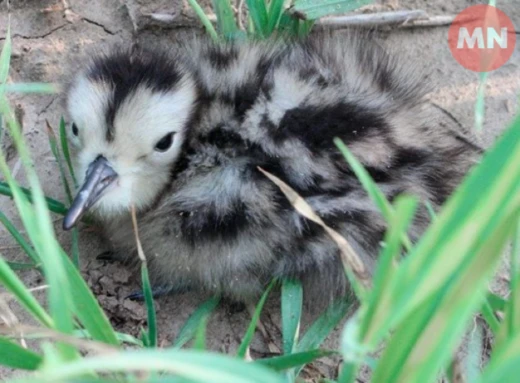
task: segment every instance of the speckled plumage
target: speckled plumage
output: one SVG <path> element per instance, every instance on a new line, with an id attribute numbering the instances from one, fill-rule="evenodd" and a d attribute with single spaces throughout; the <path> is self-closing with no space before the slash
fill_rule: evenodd
<path id="1" fill-rule="evenodd" d="M 318 35 L 301 42 L 238 43 L 221 46 L 195 39 L 164 53 L 143 50 L 121 51 L 96 58 L 72 84 L 68 92 L 69 115 L 85 133 L 76 141 L 79 175 L 99 155 L 106 156 L 120 176 L 120 182 L 103 196 L 93 210 L 115 250 L 134 258 L 135 240 L 127 210 L 130 203 L 137 205 L 140 237 L 156 285 L 198 288 L 245 301 L 257 297 L 272 277 L 302 278 L 305 288 L 329 298 L 348 289 L 336 246 L 318 226 L 297 214 L 274 184 L 258 171 L 259 166 L 284 180 L 309 202 L 326 223 L 344 235 L 370 268 L 376 258 L 385 230 L 384 221 L 333 143 L 333 137 L 340 137 L 368 170 L 390 201 L 401 193 L 411 193 L 439 207 L 478 157 L 478 149 L 437 122 L 425 98 L 427 88 L 414 71 L 389 57 L 381 47 L 363 35 L 353 34 L 340 36 Z M 158 129 L 175 131 L 172 153 L 167 160 L 134 148 Z M 429 220 L 424 209 L 420 209 L 409 235 L 416 239 Z"/>

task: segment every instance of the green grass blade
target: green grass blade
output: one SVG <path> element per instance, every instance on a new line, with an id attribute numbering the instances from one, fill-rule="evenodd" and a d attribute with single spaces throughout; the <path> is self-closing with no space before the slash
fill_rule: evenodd
<path id="1" fill-rule="evenodd" d="M 208 33 L 215 42 L 217 42 L 220 40 L 218 35 L 213 25 L 205 13 L 196 0 L 187 0 L 189 4 L 201 21 L 205 28 L 207 33 Z"/>
<path id="2" fill-rule="evenodd" d="M 40 365 L 42 361 L 42 356 L 24 348 L 19 345 L 0 336 L 0 365 L 18 369 L 31 370 L 36 370 Z"/>
<path id="3" fill-rule="evenodd" d="M 401 318 L 407 315 L 454 276 L 454 272 L 472 256 L 476 242 L 482 245 L 483 240 L 490 232 L 492 225 L 504 219 L 517 207 L 520 184 L 520 117 L 513 124 L 465 181 L 445 206 L 442 212 L 407 258 L 403 261 L 391 283 L 386 286 L 377 297 L 378 304 L 373 316 L 367 319 L 368 323 L 362 333 L 365 340 L 370 339 L 375 342 L 384 334 Z"/>
<path id="4" fill-rule="evenodd" d="M 392 206 L 368 172 L 359 161 L 350 151 L 346 145 L 339 139 L 335 137 L 334 142 L 344 157 L 373 202 L 376 204 L 386 222 L 390 222 L 393 218 L 394 210 Z M 402 239 L 406 249 L 411 249 L 411 243 L 405 231 Z"/>
<path id="5" fill-rule="evenodd" d="M 497 295 L 490 292 L 488 292 L 487 296 L 487 300 L 491 308 L 494 312 L 504 312 L 509 301 L 508 301 Z"/>
<path id="6" fill-rule="evenodd" d="M 315 321 L 308 329 L 297 344 L 294 351 L 301 352 L 310 351 L 319 347 L 327 337 L 339 324 L 346 315 L 349 308 L 353 305 L 346 299 L 341 299 L 331 304 Z M 299 375 L 301 368 L 300 368 L 295 371 L 295 376 Z"/>
<path id="7" fill-rule="evenodd" d="M 36 319 L 44 325 L 53 329 L 54 324 L 52 319 L 30 292 L 12 269 L 8 265 L 1 255 L 0 257 L 0 282 L 6 289 L 8 291 L 15 296 L 18 302 Z"/>
<path id="8" fill-rule="evenodd" d="M 11 51 L 12 49 L 10 31 L 10 25 L 8 25 L 7 30 L 2 49 L 0 56 L 0 96 L 6 88 L 2 86 L 6 83 L 9 71 L 10 65 Z"/>
<path id="9" fill-rule="evenodd" d="M 288 279 L 283 281 L 282 285 L 281 308 L 282 324 L 283 346 L 283 354 L 291 354 L 298 340 L 301 315 L 302 311 L 303 292 L 301 282 L 297 280 L 292 280 Z"/>
<path id="10" fill-rule="evenodd" d="M 72 193 L 66 176 L 64 167 L 61 158 L 60 150 L 59 149 L 56 135 L 47 120 L 46 125 L 47 129 L 48 139 L 51 151 L 57 163 L 62 184 L 64 188 L 69 204 L 71 204 L 73 199 Z"/>
<path id="11" fill-rule="evenodd" d="M 295 349 L 298 352 L 308 351 L 319 347 L 326 338 L 334 329 L 346 315 L 348 310 L 351 306 L 351 303 L 344 299 L 335 302 L 328 308 L 325 311 L 307 330 L 300 340 Z"/>
<path id="12" fill-rule="evenodd" d="M 124 343 L 135 346 L 142 347 L 143 347 L 143 345 L 142 341 L 133 336 L 129 334 L 117 332 L 115 334 L 117 338 L 117 339 L 120 343 Z M 74 336 L 78 338 L 85 339 L 94 339 L 87 330 L 83 329 L 79 329 L 81 330 L 75 330 L 73 333 Z M 28 336 L 27 336 L 27 338 L 32 338 Z"/>
<path id="13" fill-rule="evenodd" d="M 293 8 L 293 12 L 297 13 L 299 16 L 308 20 L 313 20 L 324 16 L 352 11 L 363 6 L 371 3 L 371 0 L 325 0 L 319 1 L 295 0 Z"/>
<path id="14" fill-rule="evenodd" d="M 314 25 L 314 20 L 303 20 L 301 21 L 300 21 L 298 29 L 298 33 L 297 33 L 300 38 L 303 38 L 310 34 L 311 30 Z"/>
<path id="15" fill-rule="evenodd" d="M 40 264 L 40 260 L 38 256 L 32 247 L 25 239 L 12 223 L 3 212 L 0 211 L 0 221 L 13 238 L 15 239 L 22 249 L 31 259 L 36 265 Z"/>
<path id="16" fill-rule="evenodd" d="M 481 311 L 483 317 L 486 321 L 488 323 L 489 327 L 493 334 L 497 334 L 499 330 L 500 326 L 500 323 L 494 312 L 492 307 L 488 299 L 485 299 L 482 306 Z"/>
<path id="17" fill-rule="evenodd" d="M 478 322 L 474 329 L 470 332 L 469 336 L 469 340 L 467 350 L 467 356 L 464 364 L 465 376 L 467 382 L 476 382 L 480 376 L 481 372 L 480 370 L 481 360 L 483 353 L 483 335 Z"/>
<path id="18" fill-rule="evenodd" d="M 274 279 L 268 286 L 266 290 L 261 297 L 256 307 L 250 323 L 246 332 L 238 349 L 237 353 L 237 357 L 241 359 L 245 357 L 247 350 L 253 338 L 260 316 L 261 312 L 269 294 L 276 282 Z"/>
<path id="19" fill-rule="evenodd" d="M 261 365 L 266 366 L 277 371 L 281 371 L 298 367 L 305 365 L 314 361 L 318 359 L 332 355 L 337 353 L 335 351 L 323 350 L 318 349 L 303 352 L 299 352 L 265 359 L 259 359 L 254 362 Z"/>
<path id="20" fill-rule="evenodd" d="M 49 94 L 53 94 L 59 92 L 59 87 L 57 84 L 47 83 L 16 83 L 14 84 L 6 84 L 4 89 L 6 93 L 28 93 L 35 94 L 33 93 Z"/>
<path id="21" fill-rule="evenodd" d="M 64 186 L 66 194 L 68 198 L 69 206 L 72 202 L 72 195 L 61 158 L 62 153 L 67 165 L 69 173 L 73 181 L 75 187 L 77 188 L 77 184 L 72 163 L 65 129 L 66 129 L 63 117 L 61 117 L 59 127 L 59 132 L 61 148 L 61 154 L 57 144 L 56 139 L 51 127 L 47 124 L 49 135 L 49 141 L 51 145 L 51 149 L 57 161 L 62 182 Z M 80 268 L 79 245 L 79 231 L 77 227 L 72 228 L 71 255 L 74 263 L 78 269 Z"/>
<path id="22" fill-rule="evenodd" d="M 497 336 L 495 342 L 497 346 L 515 334 L 520 330 L 520 220 L 516 226 L 513 238 L 513 244 L 510 257 L 511 257 L 510 276 L 510 289 L 511 293 L 508 301 L 502 301 L 505 303 L 501 305 L 500 297 L 490 298 L 490 302 L 494 302 L 496 307 L 495 311 L 503 311 L 505 315 L 505 318 L 501 327 L 498 333 L 493 333 Z"/>
<path id="23" fill-rule="evenodd" d="M 115 345 L 119 344 L 117 337 L 108 319 L 93 294 L 77 269 L 70 259 L 63 253 L 64 262 L 70 285 L 74 305 L 70 306 L 74 308 L 74 313 L 79 320 L 86 329 L 93 339 L 110 344 Z"/>
<path id="24" fill-rule="evenodd" d="M 129 351 L 103 356 L 86 357 L 80 360 L 49 366 L 40 372 L 38 377 L 46 382 L 69 381 L 73 378 L 82 376 L 93 371 L 114 372 L 161 371 L 189 379 L 195 382 L 208 383 L 285 383 L 282 376 L 267 368 L 255 363 L 249 363 L 233 358 L 217 354 L 192 350 L 184 350 L 170 349 L 166 350 L 146 349 L 135 351 Z"/>
<path id="25" fill-rule="evenodd" d="M 266 2 L 263 0 L 246 0 L 250 16 L 253 22 L 258 37 L 263 38 L 268 35 L 268 15 L 266 7 Z"/>
<path id="26" fill-rule="evenodd" d="M 398 196 L 395 202 L 395 214 L 392 214 L 388 223 L 388 228 L 384 240 L 385 245 L 382 249 L 374 271 L 372 293 L 369 297 L 366 308 L 366 317 L 369 318 L 373 316 L 378 306 L 377 300 L 385 287 L 395 275 L 396 270 L 395 263 L 402 251 L 402 239 L 412 221 L 418 204 L 417 199 L 407 196 Z M 366 327 L 363 327 L 362 331 L 366 331 Z M 367 321 L 364 326 L 368 325 Z"/>
<path id="27" fill-rule="evenodd" d="M 199 326 L 195 335 L 194 341 L 193 344 L 193 349 L 198 350 L 205 350 L 206 348 L 206 336 L 207 322 L 207 318 L 206 316 L 199 324 Z"/>
<path id="28" fill-rule="evenodd" d="M 6 262 L 7 264 L 11 269 L 11 270 L 15 271 L 32 270 L 38 268 L 39 266 L 33 263 L 10 262 Z"/>
<path id="29" fill-rule="evenodd" d="M 299 29 L 299 20 L 295 17 L 291 16 L 288 12 L 283 12 L 278 23 L 277 33 L 280 34 L 292 36 L 297 36 Z"/>
<path id="30" fill-rule="evenodd" d="M 192 339 L 196 334 L 201 322 L 207 320 L 211 314 L 215 309 L 220 301 L 220 298 L 216 297 L 213 297 L 202 303 L 193 313 L 184 324 L 179 333 L 174 343 L 173 342 L 173 347 L 180 348 Z"/>
<path id="31" fill-rule="evenodd" d="M 71 177 L 74 183 L 74 185 L 77 189 L 78 186 L 73 167 L 68 143 L 66 129 L 66 125 L 63 117 L 60 117 L 59 130 L 60 140 L 62 152 L 64 157 Z"/>
<path id="32" fill-rule="evenodd" d="M 27 210 L 21 211 L 21 217 L 28 235 L 32 242 L 38 255 L 39 255 L 49 288 L 47 292 L 50 312 L 55 322 L 56 329 L 65 333 L 71 333 L 73 328 L 72 314 L 69 308 L 72 307 L 71 295 L 69 289 L 69 285 L 60 254 L 60 248 L 55 237 L 50 216 L 35 170 L 27 148 L 24 144 L 20 129 L 10 109 L 6 99 L 2 98 L 0 102 L 0 111 L 6 119 L 9 132 L 14 142 L 25 169 L 30 186 L 34 203 L 34 212 L 29 213 Z M 19 201 L 18 206 L 23 197 L 17 189 L 13 190 L 15 183 L 3 156 L 0 160 L 0 167 L 8 183 L 13 191 L 14 199 Z M 70 358 L 74 354 L 68 345 L 61 348 Z"/>
<path id="33" fill-rule="evenodd" d="M 54 213 L 61 215 L 65 215 L 68 209 L 64 204 L 54 199 L 45 196 L 45 201 L 49 210 Z M 13 193 L 10 187 L 6 182 L 0 181 L 0 194 L 10 197 L 13 197 Z M 32 195 L 30 190 L 26 188 L 20 187 L 20 191 L 28 198 L 31 203 L 32 201 Z"/>
<path id="34" fill-rule="evenodd" d="M 488 72 L 481 72 L 480 75 L 479 86 L 478 84 L 477 93 L 475 107 L 475 116 L 474 114 L 475 122 L 475 129 L 477 133 L 481 133 L 483 127 L 485 115 L 485 87 L 488 75 Z"/>
<path id="35" fill-rule="evenodd" d="M 266 33 L 267 31 L 267 36 L 271 35 L 276 29 L 279 24 L 283 11 L 283 8 L 285 0 L 272 0 L 269 5 L 268 16 L 268 23 Z"/>
<path id="36" fill-rule="evenodd" d="M 520 332 L 518 332 L 507 338 L 493 349 L 490 360 L 477 383 L 517 383 L 520 372 Z"/>
<path id="37" fill-rule="evenodd" d="M 147 311 L 148 331 L 148 335 L 149 347 L 157 347 L 157 325 L 152 288 L 150 283 L 148 271 L 147 266 L 144 261 L 141 266 L 142 287 L 146 305 Z"/>
<path id="38" fill-rule="evenodd" d="M 501 252 L 512 231 L 519 214 L 519 209 L 499 224 L 493 222 L 492 231 L 487 238 L 484 243 L 476 243 L 472 251 L 472 256 L 462 263 L 456 273 L 432 299 L 426 300 L 411 313 L 396 329 L 377 365 L 372 379 L 376 382 L 400 382 L 404 380 L 426 382 L 433 381 L 441 367 L 447 363 L 459 341 L 469 320 L 485 296 L 485 290 L 495 268 L 500 260 Z"/>
<path id="39" fill-rule="evenodd" d="M 234 13 L 229 0 L 213 0 L 213 6 L 217 19 L 218 30 L 223 37 L 227 40 L 233 40 L 239 30 L 234 17 Z"/>

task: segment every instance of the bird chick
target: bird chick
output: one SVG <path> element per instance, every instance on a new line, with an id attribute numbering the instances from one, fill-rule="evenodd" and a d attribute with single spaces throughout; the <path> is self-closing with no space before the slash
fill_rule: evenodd
<path id="1" fill-rule="evenodd" d="M 409 193 L 439 208 L 476 159 L 480 150 L 435 120 L 424 97 L 427 89 L 413 69 L 394 60 L 374 41 L 355 33 L 336 37 L 326 34 L 313 36 L 303 41 L 237 42 L 218 45 L 197 38 L 167 51 L 138 49 L 120 50 L 96 57 L 73 80 L 67 92 L 67 106 L 71 122 L 70 139 L 74 146 L 79 180 L 82 185 L 63 223 L 66 230 L 74 226 L 85 212 L 90 211 L 103 227 L 103 232 L 118 254 L 132 258 L 137 250 L 128 209 L 135 205 L 142 244 L 155 286 L 201 289 L 246 302 L 257 297 L 272 278 L 296 278 L 304 282 L 304 290 L 316 293 L 325 300 L 349 291 L 337 246 L 319 226 L 298 214 L 277 187 L 258 170 L 259 166 L 285 181 L 310 204 L 325 223 L 343 235 L 371 270 L 386 229 L 385 221 L 332 141 L 339 136 L 369 172 L 390 202 L 400 193 Z M 428 223 L 427 210 L 420 208 L 409 234 L 415 241 Z"/>

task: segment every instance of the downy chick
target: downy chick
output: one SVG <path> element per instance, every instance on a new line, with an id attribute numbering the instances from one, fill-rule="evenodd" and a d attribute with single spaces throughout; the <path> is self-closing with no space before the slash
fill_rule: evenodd
<path id="1" fill-rule="evenodd" d="M 373 267 L 386 227 L 383 219 L 332 141 L 339 136 L 359 159 L 391 202 L 400 193 L 413 194 L 437 207 L 443 203 L 478 156 L 479 150 L 434 120 L 425 97 L 426 87 L 410 67 L 402 66 L 375 43 L 356 34 L 338 36 L 318 35 L 301 42 L 245 42 L 219 45 L 196 39 L 165 52 L 139 49 L 121 50 L 95 57 L 72 81 L 67 94 L 67 106 L 71 121 L 70 138 L 76 148 L 77 172 L 82 186 L 63 224 L 69 230 L 88 209 L 99 222 L 107 239 L 119 254 L 132 258 L 137 251 L 128 208 L 133 205 L 137 209 L 140 237 L 155 285 L 180 289 L 196 288 L 244 301 L 256 298 L 272 278 L 301 278 L 305 289 L 326 299 L 349 291 L 337 248 L 322 228 L 299 215 L 274 184 L 258 171 L 258 166 L 282 179 L 306 199 L 327 224 L 344 235 L 369 268 Z M 409 234 L 415 240 L 429 223 L 425 209 L 420 209 Z"/>

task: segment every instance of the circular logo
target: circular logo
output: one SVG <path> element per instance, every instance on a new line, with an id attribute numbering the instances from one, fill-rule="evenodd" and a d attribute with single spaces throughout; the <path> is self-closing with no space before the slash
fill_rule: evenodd
<path id="1" fill-rule="evenodd" d="M 516 41 L 515 29 L 511 20 L 506 14 L 496 7 L 487 5 L 476 5 L 467 8 L 457 15 L 449 28 L 448 37 L 449 46 L 453 56 L 461 65 L 470 70 L 477 72 L 486 72 L 494 70 L 506 63 L 513 53 Z"/>

